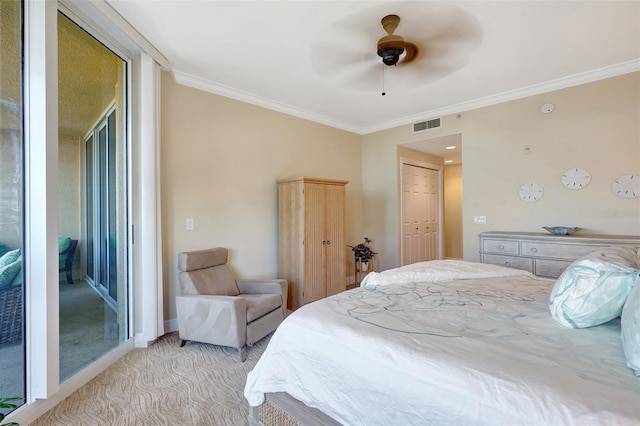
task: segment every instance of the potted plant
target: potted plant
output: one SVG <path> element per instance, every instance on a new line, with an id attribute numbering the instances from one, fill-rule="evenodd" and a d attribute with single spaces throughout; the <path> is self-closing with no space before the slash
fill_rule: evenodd
<path id="1" fill-rule="evenodd" d="M 12 410 L 17 408 L 17 405 L 12 402 L 21 402 L 23 398 L 17 397 L 12 397 L 10 398 L 0 398 L 0 409 L 10 409 Z M 19 426 L 19 424 L 14 422 L 8 423 L 1 423 L 0 426 Z M 0 412 L 0 422 L 2 422 L 6 415 Z"/>
<path id="2" fill-rule="evenodd" d="M 364 243 L 361 243 L 354 246 L 348 245 L 354 253 L 355 258 L 356 262 L 360 260 L 362 271 L 366 271 L 368 268 L 368 263 L 377 253 L 372 251 L 368 245 L 372 241 L 366 237 L 364 239 Z"/>

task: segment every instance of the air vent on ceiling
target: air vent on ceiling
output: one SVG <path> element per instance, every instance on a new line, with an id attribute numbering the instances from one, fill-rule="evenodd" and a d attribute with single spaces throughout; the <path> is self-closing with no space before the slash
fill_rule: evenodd
<path id="1" fill-rule="evenodd" d="M 418 132 L 426 130 L 428 130 L 441 127 L 441 119 L 439 118 L 438 118 L 430 120 L 416 123 L 413 124 L 413 133 Z"/>

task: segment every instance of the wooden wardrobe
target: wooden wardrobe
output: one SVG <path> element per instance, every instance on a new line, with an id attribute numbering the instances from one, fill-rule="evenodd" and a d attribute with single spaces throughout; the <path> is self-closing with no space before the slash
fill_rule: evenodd
<path id="1" fill-rule="evenodd" d="M 294 310 L 305 304 L 346 290 L 345 201 L 345 187 L 348 181 L 315 178 L 311 177 L 294 178 L 278 180 L 279 236 L 279 277 L 287 280 L 289 284 L 288 295 L 288 309 Z"/>

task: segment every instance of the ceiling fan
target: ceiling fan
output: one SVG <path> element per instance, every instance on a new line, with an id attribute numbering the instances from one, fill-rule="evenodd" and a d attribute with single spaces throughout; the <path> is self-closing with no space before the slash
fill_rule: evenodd
<path id="1" fill-rule="evenodd" d="M 482 39 L 482 28 L 476 17 L 466 10 L 454 5 L 426 2 L 399 2 L 367 9 L 361 9 L 335 22 L 320 34 L 311 47 L 311 65 L 318 74 L 332 84 L 354 90 L 378 92 L 384 68 L 397 66 L 397 71 L 389 72 L 384 78 L 388 89 L 413 89 L 451 74 L 464 66 L 469 59 L 471 53 L 479 46 Z"/>
<path id="2" fill-rule="evenodd" d="M 397 27 L 401 18 L 397 15 L 388 15 L 382 18 L 381 23 L 387 34 L 378 40 L 377 47 L 377 54 L 381 57 L 384 64 L 388 66 L 396 66 L 400 58 L 400 55 L 407 52 L 403 59 L 403 63 L 408 63 L 414 60 L 418 52 L 417 46 L 410 42 L 406 42 L 402 36 L 393 34 Z"/>

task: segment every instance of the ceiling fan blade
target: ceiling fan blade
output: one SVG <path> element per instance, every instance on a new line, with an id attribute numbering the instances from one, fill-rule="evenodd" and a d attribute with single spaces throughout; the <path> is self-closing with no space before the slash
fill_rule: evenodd
<path id="1" fill-rule="evenodd" d="M 316 44 L 312 46 L 310 58 L 312 67 L 319 76 L 339 82 L 352 75 L 357 75 L 362 72 L 366 72 L 377 64 L 377 55 L 373 54 L 369 51 L 350 48 L 344 45 L 338 46 L 327 44 Z"/>
<path id="2" fill-rule="evenodd" d="M 398 65 L 403 66 L 407 65 L 413 62 L 419 56 L 420 50 L 417 45 L 411 42 L 405 41 L 404 46 L 405 54 L 401 61 Z"/>

